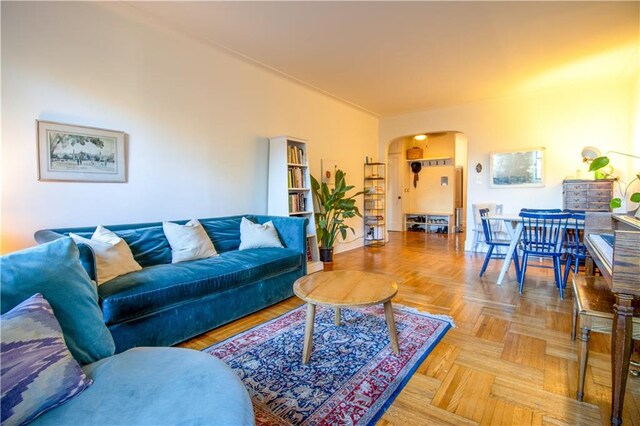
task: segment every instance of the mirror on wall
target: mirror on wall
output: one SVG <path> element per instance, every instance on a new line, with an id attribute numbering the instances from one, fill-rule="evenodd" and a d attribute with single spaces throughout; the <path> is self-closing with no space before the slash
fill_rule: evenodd
<path id="1" fill-rule="evenodd" d="M 544 187 L 544 148 L 530 148 L 504 152 L 493 152 L 490 156 L 490 186 L 494 188 L 507 187 Z"/>

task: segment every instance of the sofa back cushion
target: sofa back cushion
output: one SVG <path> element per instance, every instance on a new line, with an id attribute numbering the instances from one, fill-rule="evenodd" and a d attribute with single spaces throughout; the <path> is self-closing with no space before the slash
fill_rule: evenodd
<path id="1" fill-rule="evenodd" d="M 76 360 L 83 364 L 94 362 L 102 358 L 113 355 L 115 348 L 115 343 L 103 320 L 103 316 L 98 303 L 97 290 L 80 263 L 78 248 L 71 238 L 65 237 L 51 242 L 0 257 L 0 276 L 2 284 L 0 291 L 1 314 L 7 312 L 36 293 L 42 294 L 50 304 L 61 326 L 67 346 Z"/>
<path id="2" fill-rule="evenodd" d="M 164 234 L 162 225 L 145 228 L 141 228 L 115 231 L 117 235 L 124 239 L 130 247 L 136 261 L 143 267 L 159 264 L 164 264 L 171 263 L 172 258 L 170 245 Z"/>
<path id="3" fill-rule="evenodd" d="M 240 224 L 243 216 L 234 216 L 232 217 L 199 219 L 200 222 L 211 239 L 217 252 L 222 253 L 233 250 L 237 250 L 240 244 Z M 247 218 L 252 219 L 252 216 L 246 216 Z"/>
<path id="4" fill-rule="evenodd" d="M 132 252 L 134 259 L 141 267 L 145 267 L 158 264 L 164 264 L 171 263 L 172 258 L 170 245 L 164 234 L 161 223 L 156 226 L 125 229 L 116 229 L 123 226 L 106 226 L 112 231 L 126 242 Z M 83 264 L 91 276 L 95 278 L 93 271 L 87 268 L 87 263 L 93 263 L 91 251 L 81 251 L 80 256 Z M 81 231 L 77 232 L 70 230 L 77 235 L 90 239 L 95 229 L 91 227 L 91 231 Z M 64 234 L 68 234 L 66 229 Z"/>

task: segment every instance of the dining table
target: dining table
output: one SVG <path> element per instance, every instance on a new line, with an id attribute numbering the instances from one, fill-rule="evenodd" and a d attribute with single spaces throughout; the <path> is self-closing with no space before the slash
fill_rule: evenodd
<path id="1" fill-rule="evenodd" d="M 506 230 L 511 242 L 507 249 L 505 256 L 505 260 L 502 265 L 500 273 L 496 282 L 497 285 L 501 285 L 509 268 L 514 251 L 515 251 L 522 236 L 523 228 L 523 223 L 518 213 L 490 214 L 486 218 L 487 220 L 500 221 L 504 222 Z M 581 227 L 584 227 L 584 223 L 581 220 L 579 223 Z"/>
<path id="2" fill-rule="evenodd" d="M 522 227 L 523 227 L 521 219 L 518 213 L 510 213 L 492 214 L 490 213 L 485 220 L 500 221 L 504 222 L 505 228 L 511 242 L 507 249 L 506 255 L 499 275 L 496 284 L 501 285 L 509 268 L 513 254 L 516 249 L 522 234 Z"/>

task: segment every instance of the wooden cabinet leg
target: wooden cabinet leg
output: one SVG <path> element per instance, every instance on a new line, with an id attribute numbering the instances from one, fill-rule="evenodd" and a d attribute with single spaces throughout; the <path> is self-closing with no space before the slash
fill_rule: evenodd
<path id="1" fill-rule="evenodd" d="M 336 306 L 335 311 L 334 322 L 336 326 L 340 326 L 341 324 L 341 309 L 337 307 Z"/>
<path id="2" fill-rule="evenodd" d="M 621 425 L 626 383 L 628 374 L 632 342 L 632 326 L 633 308 L 631 304 L 633 297 L 632 295 L 615 293 L 616 303 L 614 306 L 614 311 L 611 358 L 612 364 L 612 406 L 611 425 L 616 426 Z"/>

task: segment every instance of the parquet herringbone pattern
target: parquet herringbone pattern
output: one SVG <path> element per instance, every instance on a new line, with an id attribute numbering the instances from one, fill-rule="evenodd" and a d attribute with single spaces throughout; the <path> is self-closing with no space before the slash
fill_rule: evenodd
<path id="1" fill-rule="evenodd" d="M 464 234 L 448 234 L 392 233 L 390 242 L 385 247 L 356 249 L 336 256 L 332 269 L 367 270 L 396 276 L 399 282 L 399 290 L 394 302 L 436 314 L 446 314 L 453 317 L 457 328 L 451 330 L 422 364 L 378 424 L 389 425 L 609 425 L 611 397 L 610 378 L 610 336 L 593 333 L 586 382 L 584 403 L 575 399 L 578 372 L 577 357 L 578 344 L 570 341 L 572 298 L 570 289 L 564 301 L 560 302 L 550 269 L 528 268 L 524 294 L 518 295 L 513 269 L 500 287 L 495 284 L 502 261 L 492 261 L 483 278 L 478 277 L 484 255 L 464 252 Z M 301 304 L 301 300 L 295 297 L 181 344 L 199 350 L 281 314 Z M 623 421 L 625 425 L 640 425 L 640 379 L 629 377 Z"/>

